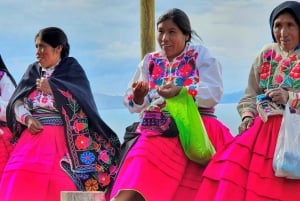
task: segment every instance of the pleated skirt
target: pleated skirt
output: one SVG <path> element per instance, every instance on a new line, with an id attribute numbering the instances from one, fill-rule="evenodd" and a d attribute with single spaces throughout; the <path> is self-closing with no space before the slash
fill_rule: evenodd
<path id="1" fill-rule="evenodd" d="M 76 186 L 68 175 L 64 172 L 60 166 L 60 160 L 68 153 L 65 140 L 63 126 L 44 126 L 44 130 L 36 135 L 31 134 L 28 130 L 24 131 L 21 136 L 12 152 L 4 170 L 0 184 L 0 201 L 60 201 L 60 191 L 72 191 L 76 190 Z"/>
<path id="2" fill-rule="evenodd" d="M 253 126 L 242 134 L 237 136 L 232 142 L 228 144 L 220 151 L 216 154 L 208 165 L 203 175 L 203 180 L 196 199 L 203 201 L 247 201 L 300 201 L 300 180 L 287 179 L 280 177 L 276 177 L 274 173 L 272 163 L 278 135 L 281 123 L 282 116 L 273 116 L 264 124 L 259 117 L 256 118 Z"/>
<path id="3" fill-rule="evenodd" d="M 196 200 L 195 197 L 201 182 L 202 174 L 205 168 L 205 166 L 193 162 L 186 157 L 180 142 L 179 137 L 168 138 L 159 136 L 148 136 L 141 135 L 127 154 L 121 166 L 110 195 L 111 198 L 115 196 L 122 190 L 133 190 L 139 192 L 148 201 L 181 201 L 186 200 L 191 201 Z M 232 140 L 233 136 L 228 128 L 215 118 L 207 116 L 202 116 L 202 119 L 210 139 L 216 150 L 221 149 L 223 145 Z"/>

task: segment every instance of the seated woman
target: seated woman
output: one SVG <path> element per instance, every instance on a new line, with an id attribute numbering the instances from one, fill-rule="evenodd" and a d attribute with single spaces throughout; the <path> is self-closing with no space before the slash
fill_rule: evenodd
<path id="1" fill-rule="evenodd" d="M 199 125 L 203 122 L 209 138 L 215 149 L 219 150 L 225 144 L 233 138 L 228 128 L 218 121 L 214 113 L 214 108 L 221 99 L 223 90 L 221 75 L 221 66 L 217 59 L 212 56 L 207 48 L 202 45 L 191 45 L 192 36 L 198 36 L 191 29 L 189 18 L 182 10 L 174 8 L 168 11 L 158 18 L 157 27 L 158 32 L 157 41 L 162 50 L 147 54 L 141 62 L 125 95 L 124 100 L 130 112 L 140 113 L 145 118 L 140 122 L 149 123 L 149 128 L 138 125 L 136 131 L 139 136 L 124 158 L 112 189 L 111 196 L 111 201 L 170 201 L 195 200 L 195 196 L 201 182 L 202 174 L 206 164 L 200 164 L 191 160 L 186 156 L 178 136 L 178 130 L 171 124 L 166 123 L 170 129 L 164 130 L 164 123 L 161 128 L 159 123 L 170 121 L 169 117 L 160 111 L 166 106 L 166 101 L 179 97 L 184 92 L 191 99 L 197 113 L 199 108 L 202 119 L 196 119 L 194 126 Z M 146 111 L 159 111 L 153 120 L 146 121 Z M 173 116 L 176 122 L 182 120 L 184 116 Z M 158 126 L 160 130 L 152 130 L 152 126 Z"/>

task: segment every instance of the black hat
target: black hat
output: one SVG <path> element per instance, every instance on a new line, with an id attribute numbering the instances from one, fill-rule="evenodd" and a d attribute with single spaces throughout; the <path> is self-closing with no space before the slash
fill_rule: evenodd
<path id="1" fill-rule="evenodd" d="M 275 35 L 274 37 L 273 31 L 273 27 L 275 19 L 279 16 L 278 15 L 284 11 L 286 11 L 293 15 L 295 17 L 296 21 L 300 27 L 300 2 L 296 1 L 286 1 L 280 4 L 276 7 L 275 7 L 271 13 L 269 21 L 270 23 L 271 31 L 274 42 L 276 42 Z"/>

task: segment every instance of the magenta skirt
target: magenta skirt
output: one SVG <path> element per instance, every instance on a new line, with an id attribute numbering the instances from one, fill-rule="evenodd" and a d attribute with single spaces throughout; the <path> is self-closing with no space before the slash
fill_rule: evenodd
<path id="1" fill-rule="evenodd" d="M 63 126 L 44 126 L 44 130 L 36 135 L 32 135 L 27 129 L 23 132 L 12 153 L 3 172 L 2 179 L 0 183 L 0 201 L 60 201 L 60 191 L 72 191 L 76 190 L 76 186 L 68 175 L 60 168 L 60 160 L 68 153 L 65 140 Z"/>
<path id="2" fill-rule="evenodd" d="M 12 134 L 8 127 L 1 127 L 0 130 L 1 130 L 0 137 L 0 179 L 1 181 L 2 174 L 5 166 L 7 162 L 11 152 L 12 152 L 14 146 L 10 143 L 11 137 L 12 139 Z"/>
<path id="3" fill-rule="evenodd" d="M 203 201 L 284 201 L 300 201 L 300 180 L 287 179 L 275 176 L 272 165 L 274 152 L 281 123 L 282 116 L 269 117 L 268 122 L 264 123 L 258 118 L 256 118 L 253 126 L 245 132 L 238 136 L 221 151 L 216 154 L 208 165 L 203 175 L 203 180 L 196 199 Z"/>
<path id="4" fill-rule="evenodd" d="M 205 167 L 191 161 L 186 157 L 181 145 L 178 137 L 169 138 L 157 136 L 148 136 L 141 135 L 137 141 L 127 154 L 121 167 L 111 192 L 111 198 L 117 195 L 122 190 L 133 190 L 139 192 L 148 201 L 181 201 L 186 200 L 191 201 L 196 200 L 195 197 L 201 182 L 202 174 L 205 168 Z M 229 129 L 216 119 L 211 117 L 203 116 L 202 118 L 210 139 L 216 150 L 220 149 L 223 145 L 232 140 L 232 136 Z"/>

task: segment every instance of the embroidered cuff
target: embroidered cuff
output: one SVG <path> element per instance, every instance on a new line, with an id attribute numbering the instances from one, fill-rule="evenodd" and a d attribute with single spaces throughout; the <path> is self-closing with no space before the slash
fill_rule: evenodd
<path id="1" fill-rule="evenodd" d="M 19 123 L 22 123 L 23 125 L 27 125 L 26 124 L 25 120 L 27 116 L 32 115 L 30 113 L 26 113 L 22 115 L 20 119 L 21 122 Z"/>
<path id="2" fill-rule="evenodd" d="M 246 111 L 242 113 L 241 117 L 242 121 L 246 118 L 254 118 L 255 115 L 251 112 L 250 111 Z"/>

